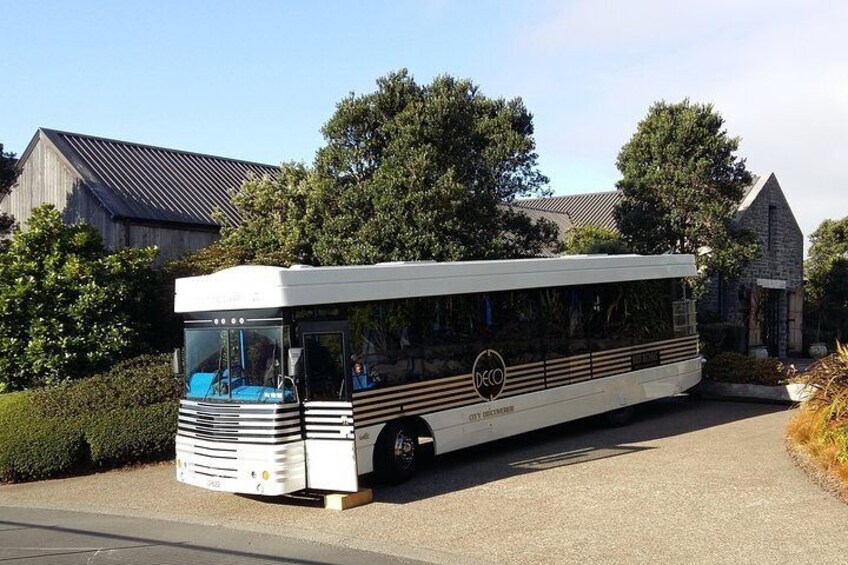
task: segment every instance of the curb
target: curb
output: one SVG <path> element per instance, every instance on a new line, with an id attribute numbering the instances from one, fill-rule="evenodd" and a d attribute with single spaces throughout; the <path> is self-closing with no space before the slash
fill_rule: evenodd
<path id="1" fill-rule="evenodd" d="M 848 504 L 848 488 L 835 476 L 829 472 L 802 447 L 787 437 L 785 440 L 785 447 L 790 458 L 793 462 L 811 481 L 829 494 Z"/>
<path id="2" fill-rule="evenodd" d="M 785 385 L 770 386 L 750 384 L 728 383 L 703 380 L 695 387 L 694 392 L 708 399 L 731 400 L 777 404 L 794 404 L 806 400 L 811 396 L 811 392 L 804 384 L 792 383 Z"/>

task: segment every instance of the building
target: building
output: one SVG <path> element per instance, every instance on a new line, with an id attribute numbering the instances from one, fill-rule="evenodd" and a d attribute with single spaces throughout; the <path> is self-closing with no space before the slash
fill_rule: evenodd
<path id="1" fill-rule="evenodd" d="M 223 211 L 230 225 L 236 225 L 242 220 L 230 201 L 230 191 L 239 188 L 248 175 L 274 174 L 279 167 L 49 129 L 40 127 L 18 161 L 20 175 L 10 194 L 0 201 L 0 211 L 10 214 L 23 225 L 29 218 L 32 209 L 43 204 L 52 204 L 58 208 L 67 222 L 84 222 L 98 228 L 108 249 L 156 245 L 160 250 L 160 262 L 208 246 L 219 237 L 220 226 L 212 220 L 212 212 L 217 209 Z M 543 218 L 552 222 L 564 233 L 571 225 L 567 215 L 553 211 L 524 210 L 533 221 Z M 546 256 L 557 255 L 556 248 L 543 251 Z"/>
<path id="2" fill-rule="evenodd" d="M 157 245 L 161 249 L 160 260 L 167 260 L 208 245 L 218 238 L 220 226 L 212 220 L 211 213 L 217 207 L 233 224 L 241 220 L 230 202 L 229 191 L 239 187 L 248 174 L 262 175 L 279 169 L 273 166 L 40 128 L 18 161 L 20 174 L 11 192 L 0 203 L 0 210 L 13 216 L 22 224 L 27 221 L 33 208 L 47 203 L 56 206 L 67 222 L 84 222 L 98 228 L 108 249 Z"/>
<path id="3" fill-rule="evenodd" d="M 737 281 L 727 281 L 715 276 L 710 280 L 706 296 L 699 303 L 699 313 L 703 319 L 715 318 L 744 329 L 738 347 L 744 350 L 762 346 L 775 356 L 796 355 L 802 353 L 803 301 L 803 235 L 774 173 L 755 177 L 739 205 L 735 220 L 736 227 L 752 231 L 761 241 L 761 256 L 747 266 Z M 566 215 L 572 225 L 579 226 L 593 224 L 616 230 L 613 211 L 621 195 L 617 190 L 594 193 L 517 201 L 516 205 L 529 210 L 554 212 Z"/>

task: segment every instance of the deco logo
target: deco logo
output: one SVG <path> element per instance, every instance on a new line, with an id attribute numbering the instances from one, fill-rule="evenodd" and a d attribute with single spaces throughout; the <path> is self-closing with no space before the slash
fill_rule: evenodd
<path id="1" fill-rule="evenodd" d="M 475 361 L 472 374 L 473 378 L 474 386 L 479 396 L 487 400 L 494 400 L 498 398 L 502 392 L 505 384 L 507 373 L 505 364 L 501 356 L 495 350 L 486 350 L 479 354 Z"/>

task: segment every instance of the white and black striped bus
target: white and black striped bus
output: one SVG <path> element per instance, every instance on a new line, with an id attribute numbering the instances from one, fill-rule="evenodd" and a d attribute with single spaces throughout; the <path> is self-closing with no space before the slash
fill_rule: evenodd
<path id="1" fill-rule="evenodd" d="M 422 439 L 432 443 L 437 454 L 680 393 L 698 383 L 701 374 L 693 301 L 687 298 L 683 279 L 696 274 L 693 256 L 637 256 L 631 255 L 446 263 L 422 262 L 343 267 L 235 267 L 207 276 L 179 279 L 176 286 L 176 311 L 185 315 L 185 396 L 181 402 L 177 440 L 177 474 L 180 481 L 215 490 L 276 496 L 306 488 L 356 492 L 360 475 L 371 472 L 394 482 L 408 478 L 414 471 Z"/>

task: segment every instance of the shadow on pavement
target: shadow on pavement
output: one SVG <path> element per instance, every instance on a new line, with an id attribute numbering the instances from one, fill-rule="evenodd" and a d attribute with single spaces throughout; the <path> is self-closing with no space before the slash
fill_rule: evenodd
<path id="1" fill-rule="evenodd" d="M 518 475 L 564 466 L 584 463 L 595 460 L 626 455 L 656 447 L 631 445 L 662 438 L 670 437 L 784 410 L 785 406 L 746 403 L 709 401 L 687 396 L 682 396 L 655 401 L 638 406 L 635 419 L 629 426 L 608 428 L 600 417 L 587 418 L 446 454 L 423 462 L 415 477 L 408 482 L 397 486 L 374 485 L 375 501 L 393 504 L 402 504 L 474 487 Z M 370 476 L 363 479 L 364 486 L 372 486 Z"/>

